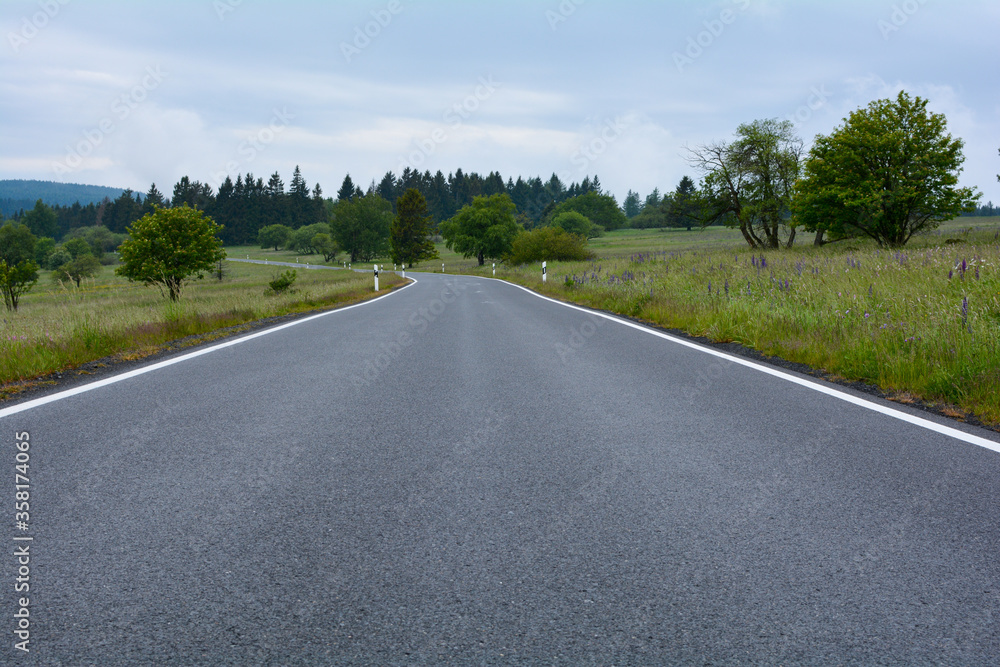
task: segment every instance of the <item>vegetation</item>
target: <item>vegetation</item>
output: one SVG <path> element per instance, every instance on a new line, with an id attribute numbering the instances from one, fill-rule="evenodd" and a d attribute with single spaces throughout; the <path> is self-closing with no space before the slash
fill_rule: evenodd
<path id="1" fill-rule="evenodd" d="M 297 278 L 297 272 L 294 270 L 288 270 L 274 276 L 269 283 L 270 294 L 283 294 L 291 288 Z"/>
<path id="2" fill-rule="evenodd" d="M 362 300 L 373 295 L 370 275 L 346 271 L 328 270 L 299 271 L 294 290 L 277 295 L 265 295 L 274 267 L 226 261 L 226 280 L 196 281 L 185 288 L 185 298 L 178 302 L 163 300 L 159 295 L 114 274 L 110 268 L 102 268 L 94 278 L 84 279 L 80 288 L 47 280 L 24 298 L 17 316 L 0 320 L 0 383 L 28 380 L 41 375 L 71 368 L 106 357 L 134 360 L 156 353 L 166 343 L 192 336 L 200 336 L 188 345 L 213 338 L 219 328 L 241 326 L 266 318 L 333 307 Z M 383 292 L 404 282 L 395 274 L 384 274 L 379 281 Z M 0 390 L 0 396 L 13 390 L 8 387 Z"/>
<path id="3" fill-rule="evenodd" d="M 553 217 L 551 223 L 551 227 L 556 227 L 572 234 L 576 234 L 587 239 L 601 236 L 604 232 L 604 228 L 591 222 L 587 217 L 580 213 L 575 211 L 566 211 Z"/>
<path id="4" fill-rule="evenodd" d="M 269 248 L 273 248 L 276 252 L 286 245 L 292 231 L 288 226 L 281 224 L 274 224 L 263 227 L 258 231 L 257 240 L 262 249 Z"/>
<path id="5" fill-rule="evenodd" d="M 793 188 L 799 175 L 803 143 L 795 134 L 793 122 L 768 119 L 738 126 L 736 140 L 730 143 L 722 142 L 701 146 L 690 151 L 691 164 L 704 173 L 703 196 L 706 203 L 705 224 L 723 220 L 738 227 L 750 248 L 791 248 L 795 237 L 795 225 L 788 222 Z M 782 239 L 782 229 L 787 231 Z"/>
<path id="6" fill-rule="evenodd" d="M 945 116 L 927 112 L 927 100 L 900 92 L 896 100 L 879 100 L 851 114 L 843 125 L 828 136 L 818 137 L 805 166 L 805 177 L 798 185 L 795 198 L 795 215 L 808 231 L 817 231 L 820 240 L 826 232 L 834 239 L 863 235 L 888 248 L 903 246 L 916 234 L 928 231 L 964 212 L 973 212 L 978 196 L 973 189 L 957 187 L 963 156 L 963 142 L 947 133 Z"/>
<path id="7" fill-rule="evenodd" d="M 394 217 L 391 204 L 375 192 L 367 195 L 339 201 L 333 209 L 331 228 L 338 246 L 350 255 L 350 262 L 369 261 L 388 253 L 390 230 Z"/>
<path id="8" fill-rule="evenodd" d="M 391 256 L 393 263 L 408 266 L 416 266 L 419 262 L 439 257 L 430 238 L 431 220 L 427 213 L 427 201 L 419 191 L 412 187 L 396 202 L 397 214 L 390 228 L 391 242 Z"/>
<path id="9" fill-rule="evenodd" d="M 586 247 L 588 241 L 583 235 L 569 232 L 560 227 L 544 227 L 534 230 L 521 232 L 514 240 L 510 254 L 506 259 L 512 265 L 517 266 L 534 262 L 549 261 L 577 261 L 586 260 L 591 256 Z"/>
<path id="10" fill-rule="evenodd" d="M 131 280 L 158 286 L 161 291 L 165 290 L 171 301 L 178 301 L 183 284 L 192 276 L 203 277 L 204 273 L 212 270 L 217 262 L 225 258 L 225 252 L 217 235 L 220 230 L 219 226 L 196 209 L 183 206 L 179 208 L 159 209 L 136 222 L 129 228 L 129 239 L 120 246 L 121 265 L 116 269 L 116 273 Z"/>
<path id="11" fill-rule="evenodd" d="M 3 295 L 5 307 L 9 311 L 17 311 L 21 296 L 35 285 L 38 279 L 38 266 L 34 260 L 36 239 L 26 225 L 14 223 L 7 223 L 0 226 L 0 291 Z"/>
<path id="12" fill-rule="evenodd" d="M 465 207 L 452 219 L 441 224 L 441 231 L 449 249 L 453 249 L 464 257 L 476 257 L 479 265 L 484 265 L 486 259 L 500 259 L 510 254 L 513 242 L 521 229 L 516 220 L 516 206 L 506 194 L 499 194 L 489 197 L 476 197 L 470 205 Z"/>

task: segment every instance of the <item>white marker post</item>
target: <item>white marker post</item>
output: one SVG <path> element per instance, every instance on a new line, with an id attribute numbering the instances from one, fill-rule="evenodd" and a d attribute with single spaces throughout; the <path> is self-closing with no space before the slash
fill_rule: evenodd
<path id="1" fill-rule="evenodd" d="M 495 278 L 496 272 L 496 265 L 497 264 L 493 263 L 492 268 L 492 273 Z"/>
<path id="2" fill-rule="evenodd" d="M 405 279 L 405 264 L 402 264 L 402 270 L 401 277 Z"/>
<path id="3" fill-rule="evenodd" d="M 379 292 L 379 266 L 374 264 L 374 284 L 375 292 Z"/>
<path id="4" fill-rule="evenodd" d="M 542 265 L 542 282 L 545 283 L 547 282 L 547 262 L 543 262 Z"/>
<path id="5" fill-rule="evenodd" d="M 445 265 L 446 264 L 442 263 L 442 272 L 444 275 L 445 271 Z"/>

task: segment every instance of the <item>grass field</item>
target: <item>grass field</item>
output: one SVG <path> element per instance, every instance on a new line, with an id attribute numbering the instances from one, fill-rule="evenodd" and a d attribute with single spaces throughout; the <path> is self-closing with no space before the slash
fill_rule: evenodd
<path id="1" fill-rule="evenodd" d="M 115 276 L 112 267 L 103 267 L 99 275 L 85 281 L 80 289 L 52 283 L 50 272 L 42 272 L 38 285 L 23 297 L 17 313 L 4 312 L 0 321 L 0 384 L 7 385 L 110 356 L 135 360 L 157 352 L 163 343 L 273 316 L 325 308 L 360 300 L 373 295 L 372 277 L 366 273 L 325 270 L 301 270 L 291 292 L 279 295 L 266 294 L 270 280 L 284 268 L 232 262 L 225 262 L 226 277 L 222 282 L 210 277 L 186 285 L 177 304 L 165 299 L 155 287 L 146 287 Z M 379 280 L 383 292 L 403 282 L 397 275 L 385 275 Z M 1 393 L 12 393 L 18 389 L 9 385 Z"/>
<path id="2" fill-rule="evenodd" d="M 502 267 L 497 275 L 561 299 L 630 316 L 721 342 L 735 341 L 770 355 L 806 364 L 844 378 L 877 384 L 903 402 L 919 399 L 943 404 L 945 411 L 968 412 L 995 426 L 1000 418 L 1000 218 L 965 218 L 945 224 L 935 233 L 915 239 L 905 249 L 888 251 L 863 240 L 813 247 L 811 233 L 793 250 L 751 252 L 732 230 L 613 233 L 591 244 L 599 258 L 589 262 L 549 263 L 548 283 L 542 286 L 540 266 Z"/>

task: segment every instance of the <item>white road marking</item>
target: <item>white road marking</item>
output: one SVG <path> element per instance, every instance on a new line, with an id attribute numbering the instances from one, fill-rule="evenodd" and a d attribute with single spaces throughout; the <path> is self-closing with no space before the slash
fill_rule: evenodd
<path id="1" fill-rule="evenodd" d="M 497 279 L 497 281 L 522 290 L 541 299 L 611 321 L 703 353 L 723 359 L 761 372 L 826 395 L 955 439 L 1000 453 L 1000 443 L 922 418 L 845 392 L 833 386 L 828 386 L 769 367 L 741 357 L 700 345 L 654 329 L 598 311 L 589 309 L 548 297 L 516 284 Z"/>
<path id="2" fill-rule="evenodd" d="M 416 283 L 414 278 L 411 283 L 380 297 L 360 303 L 331 310 L 270 328 L 173 358 L 67 390 L 32 400 L 0 410 L 0 419 L 27 411 L 35 408 L 104 387 L 223 349 L 230 347 L 292 327 L 324 317 L 371 304 L 399 293 Z"/>

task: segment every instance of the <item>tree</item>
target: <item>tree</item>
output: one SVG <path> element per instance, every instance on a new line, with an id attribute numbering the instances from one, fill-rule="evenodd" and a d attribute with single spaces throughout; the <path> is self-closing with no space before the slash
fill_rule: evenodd
<path id="1" fill-rule="evenodd" d="M 642 211 L 642 201 L 639 194 L 630 190 L 629 190 L 623 204 L 623 211 L 626 216 L 626 218 L 631 219 L 637 216 Z"/>
<path id="2" fill-rule="evenodd" d="M 794 211 L 797 219 L 808 230 L 817 232 L 817 243 L 822 243 L 824 234 L 829 233 L 833 239 L 862 235 L 873 239 L 882 247 L 897 247 L 906 244 L 913 235 L 934 229 L 942 222 L 974 208 L 979 196 L 974 189 L 956 187 L 963 160 L 963 141 L 948 134 L 945 116 L 927 112 L 927 100 L 900 92 L 895 100 L 877 100 L 851 114 L 830 136 L 818 136 L 806 162 L 804 178 L 797 184 Z"/>
<path id="3" fill-rule="evenodd" d="M 329 233 L 317 233 L 313 238 L 311 243 L 315 251 L 323 255 L 325 262 L 330 262 L 334 260 L 339 252 L 339 248 Z"/>
<path id="4" fill-rule="evenodd" d="M 97 258 L 90 254 L 83 254 L 63 264 L 54 271 L 53 276 L 53 280 L 72 280 L 79 289 L 82 279 L 88 277 L 93 277 L 101 268 L 101 263 Z"/>
<path id="5" fill-rule="evenodd" d="M 133 281 L 140 281 L 148 285 L 158 285 L 162 294 L 165 289 L 171 301 L 177 301 L 183 285 L 192 276 L 203 277 L 204 272 L 211 271 L 216 263 L 225 258 L 225 252 L 217 235 L 222 229 L 209 217 L 205 216 L 202 212 L 183 205 L 179 208 L 159 209 L 135 222 L 128 228 L 129 238 L 118 248 L 122 264 L 116 269 L 116 273 Z"/>
<path id="6" fill-rule="evenodd" d="M 340 189 L 337 194 L 338 201 L 345 201 L 353 199 L 356 194 L 356 187 L 349 173 L 345 177 L 345 178 Z"/>
<path id="7" fill-rule="evenodd" d="M 146 214 L 154 212 L 156 208 L 164 207 L 166 203 L 162 194 L 157 188 L 154 182 L 152 183 L 150 188 L 146 194 L 143 203 L 143 214 Z"/>
<path id="8" fill-rule="evenodd" d="M 58 220 L 55 212 L 40 199 L 38 199 L 35 204 L 33 209 L 25 213 L 21 218 L 20 222 L 25 225 L 35 237 L 56 237 L 58 233 Z"/>
<path id="9" fill-rule="evenodd" d="M 803 142 L 796 136 L 793 122 L 768 119 L 738 126 L 736 140 L 730 143 L 720 142 L 689 150 L 691 164 L 704 173 L 703 196 L 708 206 L 702 222 L 708 224 L 721 221 L 739 228 L 750 248 L 779 248 L 782 244 L 782 230 L 787 229 L 784 245 L 791 248 L 795 237 L 795 227 L 789 218 L 793 187 L 800 173 Z"/>
<path id="10" fill-rule="evenodd" d="M 34 260 L 36 239 L 26 225 L 9 222 L 0 227 L 0 291 L 3 295 L 6 308 L 10 311 L 17 311 L 20 297 L 34 286 L 38 278 L 38 266 Z"/>
<path id="11" fill-rule="evenodd" d="M 584 215 L 575 211 L 567 211 L 557 215 L 552 219 L 551 226 L 560 228 L 572 234 L 576 234 L 588 239 L 598 237 L 603 234 L 603 228 L 594 224 Z"/>
<path id="12" fill-rule="evenodd" d="M 441 231 L 448 248 L 452 249 L 466 257 L 476 256 L 480 266 L 484 265 L 486 259 L 500 259 L 510 253 L 514 240 L 521 229 L 516 221 L 516 207 L 506 193 L 486 197 L 482 196 L 475 197 L 470 205 L 465 206 L 451 219 L 441 224 Z"/>
<path id="13" fill-rule="evenodd" d="M 287 243 L 287 247 L 296 252 L 303 254 L 313 254 L 319 252 L 313 245 L 313 238 L 318 234 L 329 234 L 330 230 L 328 223 L 317 223 L 301 227 L 291 232 Z"/>
<path id="14" fill-rule="evenodd" d="M 258 243 L 262 249 L 272 248 L 277 251 L 287 243 L 292 231 L 288 226 L 279 224 L 273 224 L 261 228 L 258 232 Z"/>
<path id="15" fill-rule="evenodd" d="M 567 199 L 553 208 L 548 219 L 550 221 L 563 212 L 573 211 L 578 212 L 587 218 L 593 223 L 609 231 L 627 227 L 628 221 L 624 213 L 619 207 L 614 197 L 610 195 L 601 194 L 591 191 L 584 194 Z"/>
<path id="16" fill-rule="evenodd" d="M 430 238 L 431 226 L 431 219 L 428 215 L 428 205 L 423 195 L 416 188 L 410 188 L 396 202 L 397 214 L 390 228 L 391 259 L 394 263 L 409 266 L 416 266 L 420 261 L 437 258 L 439 256 Z"/>
<path id="17" fill-rule="evenodd" d="M 333 209 L 331 231 L 339 247 L 350 255 L 351 262 L 368 261 L 387 253 L 389 246 L 390 229 L 394 218 L 392 204 L 374 192 L 367 195 L 338 201 Z"/>
<path id="18" fill-rule="evenodd" d="M 690 231 L 699 220 L 700 211 L 695 184 L 691 178 L 684 175 L 676 188 L 672 198 L 664 200 L 668 225 L 672 227 L 683 227 Z"/>

